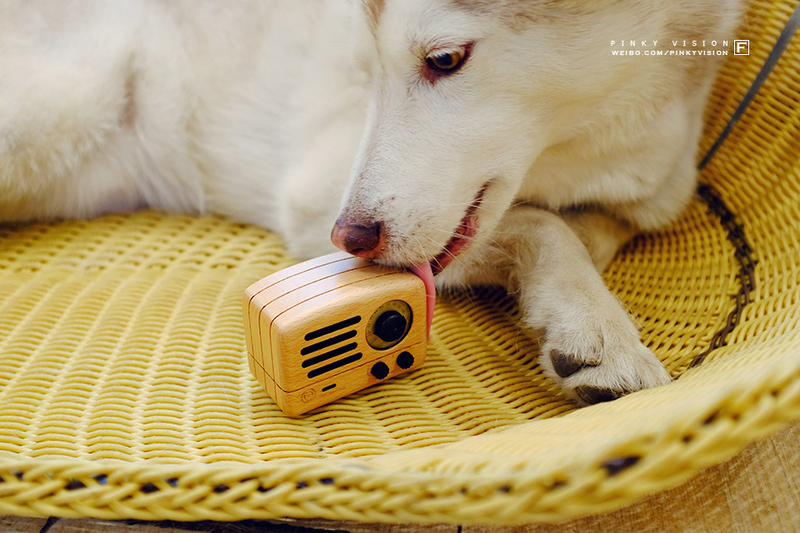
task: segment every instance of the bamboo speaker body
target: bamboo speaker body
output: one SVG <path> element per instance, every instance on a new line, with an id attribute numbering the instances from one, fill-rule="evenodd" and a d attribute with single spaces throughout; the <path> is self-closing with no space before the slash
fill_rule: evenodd
<path id="1" fill-rule="evenodd" d="M 345 253 L 336 253 L 299 264 L 273 274 L 251 285 L 244 293 L 243 308 L 249 367 L 254 376 L 285 413 L 296 416 L 417 367 L 424 362 L 427 344 L 427 314 L 426 293 L 423 281 L 409 271 L 386 268 Z"/>

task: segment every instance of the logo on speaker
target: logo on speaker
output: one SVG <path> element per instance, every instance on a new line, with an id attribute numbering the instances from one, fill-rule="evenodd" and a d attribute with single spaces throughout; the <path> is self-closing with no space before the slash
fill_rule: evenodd
<path id="1" fill-rule="evenodd" d="M 311 401 L 315 398 L 315 391 L 311 389 L 304 391 L 301 397 L 302 402 L 307 403 Z"/>

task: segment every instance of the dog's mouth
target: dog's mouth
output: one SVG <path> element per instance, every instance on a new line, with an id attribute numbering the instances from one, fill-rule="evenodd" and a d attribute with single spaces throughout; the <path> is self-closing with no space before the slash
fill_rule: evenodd
<path id="1" fill-rule="evenodd" d="M 443 270 L 461 253 L 469 247 L 478 230 L 477 212 L 483 200 L 488 184 L 487 182 L 480 190 L 466 211 L 466 213 L 456 229 L 454 234 L 445 245 L 441 252 L 430 262 L 434 276 Z"/>
<path id="2" fill-rule="evenodd" d="M 440 253 L 436 255 L 432 261 L 427 261 L 410 267 L 411 271 L 421 278 L 426 288 L 428 311 L 428 332 L 429 336 L 436 295 L 434 276 L 442 271 L 447 266 L 462 252 L 468 248 L 478 230 L 477 211 L 483 200 L 488 184 L 483 186 L 467 209 L 464 217 L 456 229 L 455 233 L 445 245 Z"/>
<path id="3" fill-rule="evenodd" d="M 482 202 L 489 184 L 487 183 L 480 190 L 467 209 L 465 215 L 459 224 L 454 233 L 442 249 L 431 261 L 413 266 L 413 270 L 424 279 L 429 276 L 431 278 L 442 271 L 461 253 L 469 247 L 478 230 L 477 212 Z"/>
<path id="4" fill-rule="evenodd" d="M 434 279 L 434 275 L 440 272 L 456 258 L 458 254 L 468 248 L 478 229 L 477 216 L 477 211 L 484 197 L 488 182 L 480 190 L 468 208 L 464 217 L 457 228 L 455 233 L 445 245 L 441 252 L 431 261 L 412 266 L 410 270 L 420 277 L 425 286 L 427 298 L 427 328 L 429 337 L 435 304 L 436 294 Z"/>

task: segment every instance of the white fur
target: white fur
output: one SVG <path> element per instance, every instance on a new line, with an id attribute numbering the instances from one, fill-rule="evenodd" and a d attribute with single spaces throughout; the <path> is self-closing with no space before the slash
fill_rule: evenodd
<path id="1" fill-rule="evenodd" d="M 668 382 L 668 375 L 639 340 L 634 324 L 595 274 L 636 229 L 653 229 L 673 220 L 687 203 L 695 188 L 694 162 L 704 103 L 718 63 L 714 58 L 612 57 L 609 42 L 616 39 L 641 40 L 706 37 L 732 39 L 743 0 L 563 0 L 549 3 L 532 0 L 463 1 L 449 0 L 387 0 L 373 28 L 358 0 L 190 0 L 5 0 L 0 7 L 0 219 L 7 221 L 89 216 L 146 206 L 168 211 L 219 213 L 282 232 L 295 256 L 306 257 L 334 251 L 328 236 L 337 216 L 382 222 L 387 240 L 381 262 L 406 265 L 430 260 L 442 251 L 480 189 L 489 184 L 477 214 L 480 228 L 471 246 L 437 278 L 441 286 L 497 282 L 519 292 L 527 325 L 543 329 L 547 338 L 542 363 L 549 375 L 578 399 L 581 385 L 624 392 Z M 427 53 L 475 42 L 472 55 L 459 73 L 430 83 L 419 75 Z M 592 364 L 566 379 L 557 375 L 550 360 L 553 350 Z"/>

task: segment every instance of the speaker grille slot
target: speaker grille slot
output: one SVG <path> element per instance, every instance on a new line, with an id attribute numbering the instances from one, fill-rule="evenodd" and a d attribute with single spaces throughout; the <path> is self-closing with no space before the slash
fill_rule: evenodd
<path id="1" fill-rule="evenodd" d="M 306 368 L 321 363 L 325 361 L 354 350 L 357 349 L 357 343 L 352 343 L 319 355 L 306 360 L 301 363 L 302 368 Z"/>
<path id="2" fill-rule="evenodd" d="M 333 336 L 303 347 L 300 352 L 301 356 L 306 356 L 310 354 L 316 354 L 301 362 L 301 368 L 308 368 L 327 363 L 323 366 L 308 371 L 308 378 L 313 378 L 332 371 L 362 359 L 362 353 L 358 352 L 358 342 L 349 342 L 357 336 L 357 329 L 342 331 L 360 322 L 361 316 L 355 316 L 311 332 L 305 335 L 305 341 L 312 341 L 333 334 Z"/>
<path id="3" fill-rule="evenodd" d="M 322 367 L 311 370 L 308 374 L 308 378 L 313 378 L 326 373 L 334 370 L 356 361 L 360 360 L 362 357 L 362 353 L 357 353 L 350 356 L 341 359 Z"/>
<path id="4" fill-rule="evenodd" d="M 359 323 L 361 320 L 361 316 L 356 316 L 325 327 L 306 334 L 304 338 L 306 341 L 310 341 Z"/>
<path id="5" fill-rule="evenodd" d="M 357 334 L 356 330 L 352 330 L 343 334 L 335 336 L 315 344 L 309 345 L 301 350 L 301 355 L 305 356 L 309 354 L 335 345 L 352 338 L 356 336 Z"/>

